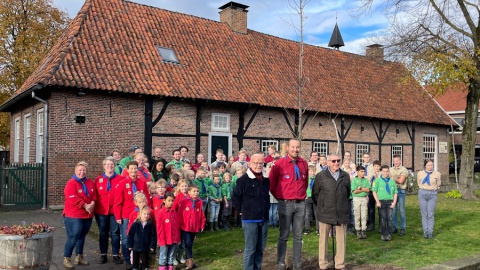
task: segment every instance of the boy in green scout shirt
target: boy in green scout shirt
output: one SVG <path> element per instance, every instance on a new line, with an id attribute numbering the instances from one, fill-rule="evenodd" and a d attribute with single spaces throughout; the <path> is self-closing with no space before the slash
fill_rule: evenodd
<path id="1" fill-rule="evenodd" d="M 201 167 L 200 166 L 197 170 L 197 176 L 193 183 L 198 186 L 199 190 L 199 197 L 203 202 L 202 209 L 204 212 L 205 216 L 207 216 L 206 209 L 207 209 L 208 201 L 208 193 L 207 195 L 208 188 L 211 184 L 211 180 L 210 179 L 205 177 L 206 175 L 205 169 Z"/>
<path id="2" fill-rule="evenodd" d="M 213 182 L 208 188 L 208 192 L 207 190 L 209 200 L 210 216 L 210 221 L 211 231 L 217 231 L 218 229 L 218 218 L 220 207 L 221 202 L 222 204 L 223 198 L 221 192 L 220 180 L 220 176 L 214 173 L 213 178 Z"/>
<path id="3" fill-rule="evenodd" d="M 370 190 L 370 184 L 368 179 L 364 177 L 365 172 L 365 168 L 362 166 L 358 166 L 357 170 L 357 174 L 355 178 L 351 182 L 351 187 L 353 199 L 354 211 L 355 223 L 355 227 L 357 234 L 357 239 L 365 239 L 366 237 L 367 222 L 368 208 L 368 194 Z"/>
<path id="4" fill-rule="evenodd" d="M 223 229 L 226 230 L 230 230 L 229 226 L 228 225 L 228 221 L 232 212 L 232 204 L 231 197 L 233 192 L 233 188 L 232 177 L 230 173 L 225 173 L 223 176 L 223 183 L 221 187 L 221 194 L 223 198 L 223 202 L 222 221 Z"/>
<path id="5" fill-rule="evenodd" d="M 377 206 L 379 209 L 380 218 L 381 238 L 382 241 L 390 241 L 391 239 L 392 227 L 393 229 L 392 213 L 397 201 L 397 186 L 394 180 L 389 177 L 389 169 L 388 165 L 382 165 L 381 168 L 381 176 L 375 180 L 372 186 L 373 195 L 375 199 Z"/>
<path id="6" fill-rule="evenodd" d="M 309 165 L 308 168 L 309 177 L 307 191 L 306 190 L 307 196 L 307 197 L 305 201 L 305 205 L 306 211 L 304 222 L 305 229 L 304 234 L 306 235 L 310 233 L 310 228 L 311 218 L 312 216 L 315 220 L 316 226 L 316 231 L 318 234 L 318 227 L 319 225 L 316 218 L 317 213 L 316 212 L 316 208 L 312 198 L 311 199 L 312 194 L 312 190 L 313 184 L 315 179 L 316 169 L 314 165 Z"/>

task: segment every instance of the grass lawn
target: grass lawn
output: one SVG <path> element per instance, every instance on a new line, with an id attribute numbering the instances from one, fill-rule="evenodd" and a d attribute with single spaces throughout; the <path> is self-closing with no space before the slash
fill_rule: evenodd
<path id="1" fill-rule="evenodd" d="M 347 236 L 347 265 L 361 265 L 365 264 L 383 266 L 389 265 L 408 269 L 412 269 L 480 253 L 480 202 L 444 198 L 441 193 L 438 198 L 435 218 L 434 239 L 424 239 L 418 202 L 416 195 L 407 196 L 407 232 L 406 236 L 393 235 L 392 242 L 384 242 L 380 240 L 380 234 L 376 232 L 369 232 L 367 240 L 359 240 L 354 236 Z M 242 260 L 244 243 L 242 229 L 237 229 L 228 232 L 222 231 L 214 233 L 206 232 L 198 235 L 194 247 L 194 259 L 201 269 L 243 269 Z M 276 269 L 276 246 L 278 234 L 278 229 L 270 227 L 264 261 L 264 269 Z M 313 233 L 304 237 L 303 260 L 317 263 L 318 251 L 318 237 Z M 291 246 L 293 238 L 289 237 L 289 245 Z M 328 245 L 331 249 L 331 240 Z M 329 258 L 332 254 L 330 249 Z"/>

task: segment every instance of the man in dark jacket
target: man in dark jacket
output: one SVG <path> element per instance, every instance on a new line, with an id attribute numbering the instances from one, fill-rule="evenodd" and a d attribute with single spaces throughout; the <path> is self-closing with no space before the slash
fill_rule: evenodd
<path id="1" fill-rule="evenodd" d="M 330 154 L 328 157 L 328 166 L 327 170 L 322 171 L 316 175 L 312 191 L 312 200 L 316 203 L 317 211 L 317 217 L 320 224 L 319 231 L 320 231 L 319 244 L 319 265 L 320 269 L 328 269 L 327 250 L 328 237 L 329 229 L 335 226 L 336 230 L 336 244 L 335 269 L 345 269 L 346 241 L 346 225 L 349 220 L 349 197 L 351 192 L 350 179 L 349 174 L 339 169 L 341 160 L 337 154 Z"/>
<path id="2" fill-rule="evenodd" d="M 263 173 L 264 158 L 262 154 L 255 154 L 250 158 L 249 168 L 245 174 L 237 180 L 236 185 L 233 191 L 232 201 L 234 206 L 239 212 L 242 218 L 242 226 L 244 233 L 245 240 L 244 257 L 244 269 L 261 269 L 263 257 L 263 252 L 266 245 L 268 229 L 268 225 L 270 202 L 269 192 L 270 182 L 268 178 Z"/>

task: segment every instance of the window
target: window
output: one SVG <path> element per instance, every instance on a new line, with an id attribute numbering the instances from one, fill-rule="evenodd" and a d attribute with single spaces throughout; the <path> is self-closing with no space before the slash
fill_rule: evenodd
<path id="1" fill-rule="evenodd" d="M 363 164 L 363 154 L 367 152 L 369 152 L 369 145 L 367 144 L 356 144 L 356 156 L 355 161 L 357 166 Z"/>
<path id="2" fill-rule="evenodd" d="M 437 136 L 435 135 L 423 135 L 423 160 L 428 159 L 430 159 L 434 161 L 434 169 L 437 170 Z"/>
<path id="3" fill-rule="evenodd" d="M 36 160 L 37 164 L 42 162 L 43 152 L 44 129 L 44 111 L 45 110 L 41 109 L 37 111 L 37 116 L 36 137 Z"/>
<path id="4" fill-rule="evenodd" d="M 261 150 L 264 154 L 265 152 L 265 156 L 268 156 L 268 147 L 271 145 L 275 145 L 275 148 L 278 152 L 278 146 L 279 142 L 276 140 L 262 140 L 261 143 Z"/>
<path id="5" fill-rule="evenodd" d="M 175 53 L 173 50 L 173 49 L 157 46 L 157 48 L 161 56 L 163 61 L 166 62 L 175 63 L 179 63 L 178 58 L 177 58 Z"/>
<path id="6" fill-rule="evenodd" d="M 213 113 L 212 116 L 212 131 L 223 131 L 230 132 L 230 115 L 228 114 L 223 114 Z"/>
<path id="7" fill-rule="evenodd" d="M 19 155 L 20 137 L 20 118 L 16 118 L 14 124 L 14 162 L 19 162 Z"/>
<path id="8" fill-rule="evenodd" d="M 29 162 L 30 144 L 30 124 L 31 116 L 32 115 L 28 114 L 24 116 L 24 142 L 23 161 L 24 163 L 28 163 Z"/>
<path id="9" fill-rule="evenodd" d="M 328 142 L 313 142 L 312 149 L 313 152 L 318 152 L 319 155 L 324 154 L 324 155 L 328 155 Z"/>
<path id="10" fill-rule="evenodd" d="M 403 159 L 403 147 L 401 146 L 394 146 L 396 145 L 392 146 L 391 151 L 391 157 L 392 165 L 390 166 L 393 166 L 393 156 L 398 155 Z"/>

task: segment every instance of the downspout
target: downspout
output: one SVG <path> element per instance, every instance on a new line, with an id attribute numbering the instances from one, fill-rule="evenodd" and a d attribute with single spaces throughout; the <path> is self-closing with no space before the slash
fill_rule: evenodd
<path id="1" fill-rule="evenodd" d="M 48 103 L 47 101 L 42 99 L 35 95 L 35 91 L 32 91 L 32 98 L 44 104 L 45 105 L 44 110 L 44 130 L 43 151 L 43 160 L 44 164 L 43 173 L 43 200 L 42 209 L 46 209 L 47 199 L 47 153 L 48 131 Z"/>

